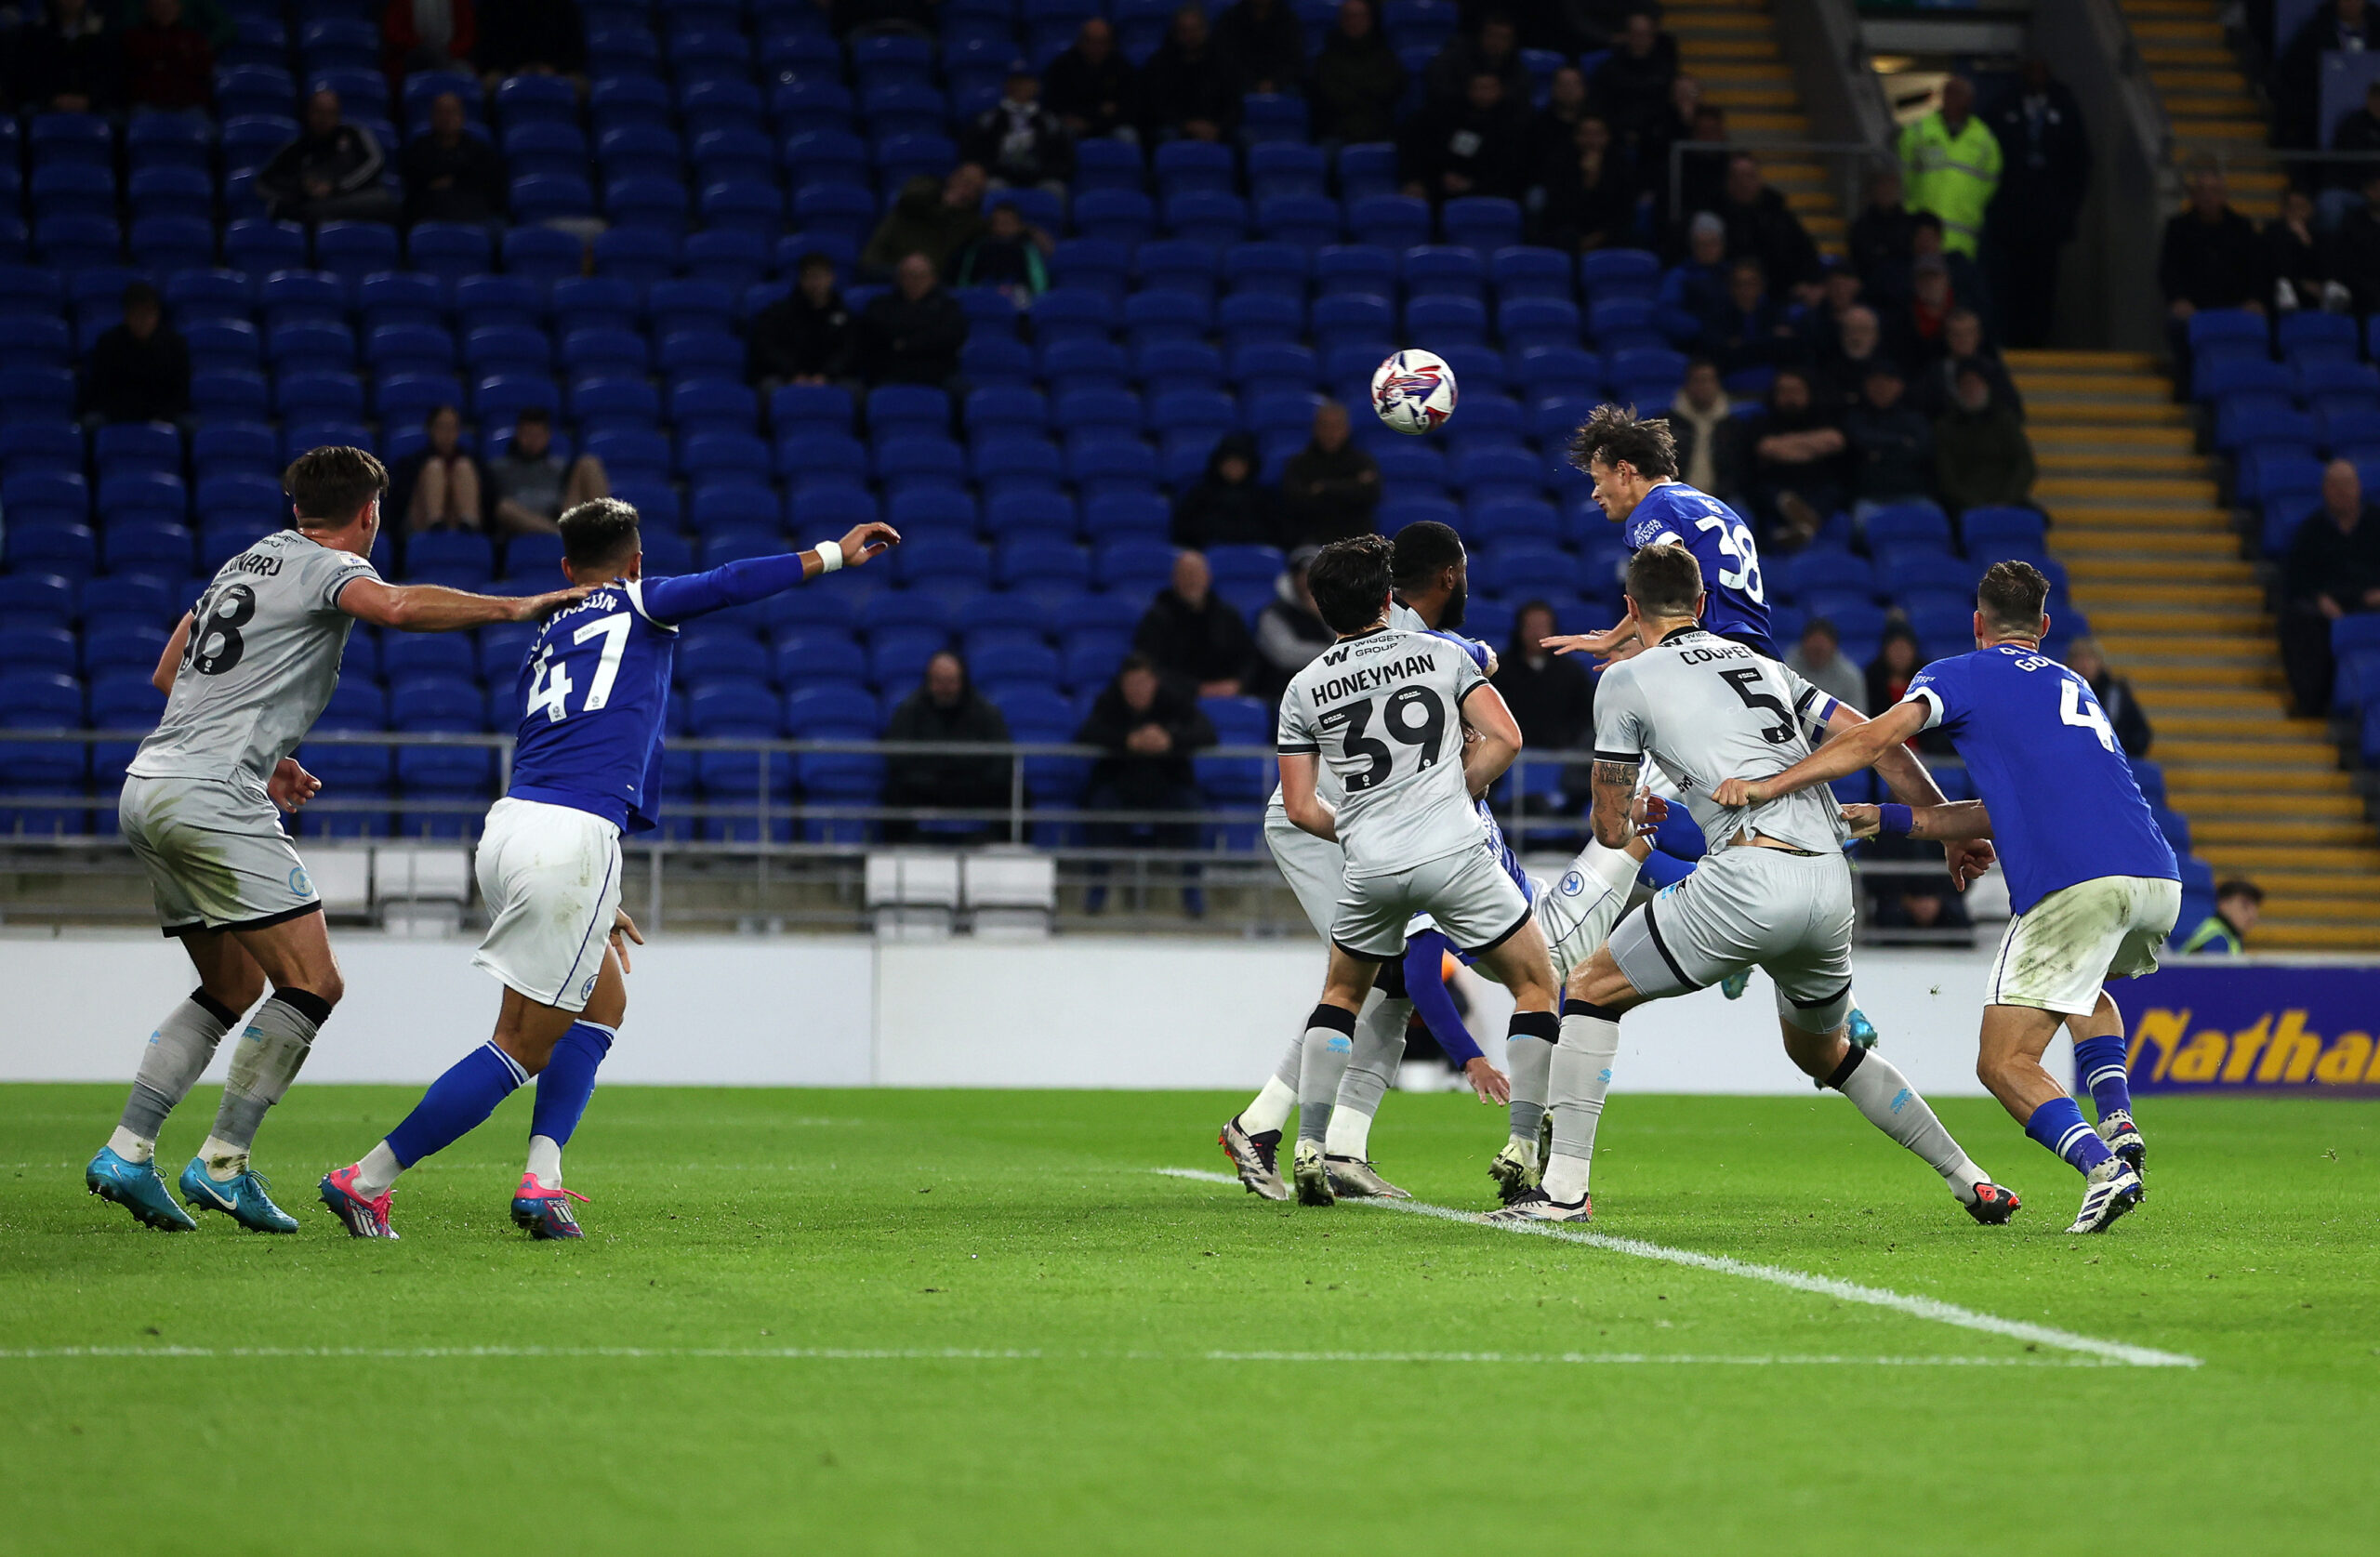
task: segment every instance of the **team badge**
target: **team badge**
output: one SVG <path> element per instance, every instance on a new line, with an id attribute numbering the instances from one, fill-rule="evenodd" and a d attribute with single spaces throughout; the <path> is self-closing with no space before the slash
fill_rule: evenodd
<path id="1" fill-rule="evenodd" d="M 1573 870 L 1566 874 L 1561 879 L 1558 885 L 1558 890 L 1563 895 L 1575 897 L 1581 894 L 1583 888 L 1583 877 L 1578 871 Z"/>

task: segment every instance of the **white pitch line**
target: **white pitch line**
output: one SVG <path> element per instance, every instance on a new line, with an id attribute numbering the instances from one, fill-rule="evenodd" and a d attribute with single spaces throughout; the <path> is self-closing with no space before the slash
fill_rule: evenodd
<path id="1" fill-rule="evenodd" d="M 2188 1355 L 2100 1339 L 2027 1322 L 2005 1319 L 1937 1300 L 1801 1272 L 1554 1224 L 1482 1221 L 1478 1213 L 1416 1201 L 1350 1199 L 1341 1204 L 1397 1211 L 1503 1232 L 1538 1235 L 1681 1266 L 1748 1278 L 1845 1301 L 1889 1309 L 1924 1319 L 2097 1357 L 2109 1363 L 2137 1366 L 2198 1367 L 2203 1360 Z M 1238 1186 L 1236 1176 L 1196 1169 L 1163 1168 L 1151 1170 L 1168 1177 Z"/>
<path id="2" fill-rule="evenodd" d="M 1181 1353 L 1022 1349 L 683 1348 L 400 1347 L 370 1348 L 237 1347 L 71 1347 L 0 1350 L 0 1361 L 324 1359 L 329 1360 L 611 1360 L 615 1359 L 847 1361 L 1198 1362 L 1289 1364 L 1397 1364 L 1502 1366 L 1937 1366 L 2096 1367 L 2122 1366 L 2102 1360 L 1956 1356 L 1586 1352 L 1526 1353 L 1458 1352 L 1212 1351 Z"/>

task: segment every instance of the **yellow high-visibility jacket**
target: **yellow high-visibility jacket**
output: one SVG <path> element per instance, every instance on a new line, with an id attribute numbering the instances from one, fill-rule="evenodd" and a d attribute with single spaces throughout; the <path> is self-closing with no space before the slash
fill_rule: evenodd
<path id="1" fill-rule="evenodd" d="M 1931 211 L 1944 223 L 1946 249 L 1977 257 L 1987 208 L 2003 173 L 2003 152 L 1996 138 L 1979 115 L 1971 114 L 1962 131 L 1953 137 L 1938 111 L 1903 129 L 1897 147 L 1903 170 L 1906 205 L 1913 211 Z"/>

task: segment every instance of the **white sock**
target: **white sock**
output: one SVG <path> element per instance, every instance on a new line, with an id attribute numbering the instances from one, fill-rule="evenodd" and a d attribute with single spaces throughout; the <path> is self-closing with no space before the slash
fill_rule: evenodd
<path id="1" fill-rule="evenodd" d="M 1976 1199 L 1975 1186 L 1988 1178 L 1972 1161 L 1895 1066 L 1873 1051 L 1853 1048 L 1846 1058 L 1847 1075 L 1839 1070 L 1829 1082 L 1849 1099 L 1871 1124 L 1935 1168 L 1964 1204 Z"/>
<path id="2" fill-rule="evenodd" d="M 126 1161 L 137 1164 L 153 1160 L 155 1143 L 153 1140 L 137 1135 L 120 1125 L 114 1130 L 108 1142 L 109 1149 Z"/>
<path id="3" fill-rule="evenodd" d="M 550 1190 L 562 1187 L 561 1144 L 545 1135 L 533 1135 L 530 1140 L 525 1170 L 545 1188 Z"/>
<path id="4" fill-rule="evenodd" d="M 201 1146 L 199 1155 L 208 1177 L 216 1182 L 228 1182 L 247 1169 L 250 1155 L 247 1148 L 234 1145 L 211 1134 Z"/>
<path id="5" fill-rule="evenodd" d="M 1368 1133 L 1374 1115 L 1342 1102 L 1334 1105 L 1326 1131 L 1324 1149 L 1327 1155 L 1368 1159 Z"/>
<path id="6" fill-rule="evenodd" d="M 1618 1020 L 1570 1012 L 1562 1016 L 1560 1039 L 1554 1047 L 1549 1078 L 1549 1091 L 1554 1121 L 1554 1144 L 1542 1175 L 1542 1188 L 1550 1198 L 1566 1203 L 1577 1202 L 1588 1194 L 1593 1142 L 1611 1080 L 1619 1045 L 1620 1030 Z"/>
<path id="7" fill-rule="evenodd" d="M 403 1168 L 384 1140 L 376 1145 L 357 1165 L 354 1187 L 365 1199 L 377 1199 L 394 1184 Z"/>
<path id="8" fill-rule="evenodd" d="M 1239 1122 L 1243 1130 L 1251 1135 L 1282 1129 L 1297 1102 L 1297 1088 L 1284 1082 L 1276 1075 L 1268 1079 L 1256 1098 L 1240 1112 Z"/>

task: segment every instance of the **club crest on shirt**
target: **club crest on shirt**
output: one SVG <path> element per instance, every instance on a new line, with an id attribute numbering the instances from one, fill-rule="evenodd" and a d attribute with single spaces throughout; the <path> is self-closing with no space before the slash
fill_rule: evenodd
<path id="1" fill-rule="evenodd" d="M 1583 877 L 1580 872 L 1574 870 L 1566 874 L 1558 884 L 1558 890 L 1563 895 L 1574 897 L 1581 894 L 1583 891 Z"/>

